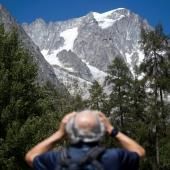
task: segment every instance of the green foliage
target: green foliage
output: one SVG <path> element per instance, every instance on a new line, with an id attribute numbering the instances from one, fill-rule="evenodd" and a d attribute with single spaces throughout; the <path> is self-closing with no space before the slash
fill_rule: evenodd
<path id="1" fill-rule="evenodd" d="M 62 91 L 55 89 L 48 81 L 46 86 L 44 86 L 37 84 L 37 67 L 33 61 L 32 57 L 27 51 L 22 48 L 20 43 L 16 32 L 8 33 L 8 34 L 4 32 L 3 25 L 0 28 L 0 98 L 0 124 L 1 128 L 0 139 L 0 169 L 5 170 L 11 170 L 15 169 L 20 170 L 25 170 L 30 168 L 25 164 L 24 157 L 26 151 L 41 140 L 53 133 L 59 125 L 61 119 L 63 115 L 74 110 L 78 107 L 83 107 L 83 102 L 80 96 L 78 97 L 72 97 L 66 93 Z"/>
<path id="2" fill-rule="evenodd" d="M 106 84 L 111 87 L 111 92 L 109 96 L 109 106 L 111 110 L 110 109 L 111 113 L 113 110 L 114 115 L 113 116 L 114 124 L 123 130 L 124 127 L 126 122 L 129 122 L 125 119 L 127 119 L 130 112 L 128 104 L 130 101 L 130 97 L 129 93 L 132 87 L 132 75 L 129 69 L 121 57 L 116 57 L 111 65 L 109 66 L 108 71 L 108 75 L 106 78 Z"/>
<path id="3" fill-rule="evenodd" d="M 141 65 L 141 70 L 145 75 L 144 79 L 148 89 L 147 98 L 148 102 L 147 111 L 146 117 L 148 121 L 148 125 L 146 126 L 149 132 L 150 136 L 148 136 L 150 142 L 148 144 L 150 145 L 149 154 L 152 159 L 152 168 L 157 170 L 161 169 L 162 165 L 160 164 L 162 155 L 161 154 L 160 149 L 162 149 L 161 144 L 161 140 L 165 138 L 166 132 L 166 126 L 168 119 L 169 105 L 165 96 L 169 93 L 170 71 L 169 65 L 170 61 L 169 54 L 169 47 L 168 43 L 169 37 L 163 33 L 163 29 L 161 25 L 157 25 L 153 31 L 149 31 L 143 30 L 142 33 L 142 41 L 141 45 L 144 51 L 145 55 L 144 61 Z"/>
<path id="4" fill-rule="evenodd" d="M 108 102 L 106 98 L 106 94 L 103 91 L 103 89 L 100 84 L 96 81 L 94 81 L 93 84 L 89 90 L 90 96 L 88 102 L 87 100 L 87 105 L 90 109 L 95 110 L 99 110 L 107 114 L 108 112 L 108 108 L 107 110 L 108 104 Z"/>
<path id="5" fill-rule="evenodd" d="M 36 72 L 36 68 L 34 64 L 31 64 L 31 59 L 26 52 L 25 52 L 19 47 L 19 43 L 17 38 L 17 34 L 15 32 L 9 35 L 3 34 L 3 30 L 0 34 L 0 45 L 1 49 L 0 60 L 0 78 L 1 76 L 0 85 L 0 106 L 1 122 L 2 128 L 3 126 L 4 124 L 7 128 L 7 125 L 16 120 L 19 119 L 21 123 L 31 114 L 33 114 L 33 110 L 36 102 L 37 88 L 34 82 L 37 73 Z M 3 128 L 2 129 L 2 134 L 6 133 L 6 128 Z M 29 107 L 32 106 L 34 107 Z"/>
<path id="6" fill-rule="evenodd" d="M 0 118 L 1 116 L 0 123 L 1 127 L 0 142 L 1 140 L 0 147 L 0 156 L 1 154 L 0 163 L 1 169 L 14 169 L 11 167 L 16 167 L 16 164 L 22 159 L 21 155 L 22 149 L 21 151 L 22 144 L 18 133 L 28 117 L 38 113 L 38 107 L 36 103 L 38 95 L 38 89 L 34 81 L 36 77 L 37 72 L 36 71 L 37 69 L 34 64 L 32 64 L 31 58 L 24 50 L 20 48 L 19 43 L 16 32 L 9 34 L 5 33 L 2 26 L 0 29 L 0 78 L 1 76 L 0 83 Z"/>

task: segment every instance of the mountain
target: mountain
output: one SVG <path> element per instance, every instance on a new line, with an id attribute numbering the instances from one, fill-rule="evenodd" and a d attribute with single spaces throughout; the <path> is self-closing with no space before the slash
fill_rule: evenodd
<path id="1" fill-rule="evenodd" d="M 23 23 L 22 25 L 25 31 L 39 48 L 44 57 L 54 69 L 57 77 L 64 84 L 72 91 L 73 90 L 72 86 L 79 86 L 85 94 L 87 93 L 86 89 L 90 86 L 93 81 L 96 80 L 102 83 L 104 78 L 107 74 L 106 72 L 108 66 L 116 56 L 122 57 L 133 73 L 133 66 L 140 63 L 143 58 L 143 53 L 140 48 L 139 41 L 140 43 L 140 37 L 141 27 L 149 29 L 151 28 L 146 20 L 142 19 L 141 17 L 127 9 L 119 8 L 101 14 L 96 12 L 91 12 L 85 16 L 61 22 L 51 22 L 47 23 L 42 19 L 38 19 L 31 23 Z"/>
<path id="2" fill-rule="evenodd" d="M 34 43 L 24 30 L 16 21 L 5 8 L 1 5 L 0 6 L 0 24 L 3 24 L 6 32 L 11 32 L 14 28 L 17 32 L 19 37 L 20 42 L 21 40 L 21 45 L 28 51 L 33 58 L 34 62 L 37 63 L 38 67 L 38 75 L 37 79 L 40 84 L 44 84 L 47 82 L 49 82 L 54 85 L 60 89 L 65 89 L 63 85 L 58 79 L 55 74 L 53 68 L 44 58 L 40 51 L 38 46 Z"/>

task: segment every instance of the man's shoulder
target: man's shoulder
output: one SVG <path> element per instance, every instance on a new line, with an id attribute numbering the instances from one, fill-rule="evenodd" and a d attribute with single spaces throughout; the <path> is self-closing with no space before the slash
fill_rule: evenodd
<path id="1" fill-rule="evenodd" d="M 106 148 L 102 156 L 102 158 L 104 161 L 107 160 L 107 162 L 109 161 L 113 162 L 111 161 L 120 161 L 121 158 L 125 151 L 125 150 L 117 148 Z"/>
<path id="2" fill-rule="evenodd" d="M 119 148 L 106 148 L 104 154 L 104 155 L 111 156 L 121 156 L 125 151 L 126 153 L 126 150 Z"/>
<path id="3" fill-rule="evenodd" d="M 112 156 L 116 157 L 119 157 L 119 159 L 122 159 L 126 157 L 130 157 L 135 159 L 139 159 L 139 155 L 135 152 L 133 152 L 120 148 L 110 148 L 106 149 L 104 156 L 108 156 L 107 157 L 109 156 L 114 157 Z"/>
<path id="4" fill-rule="evenodd" d="M 57 151 L 50 151 L 48 152 L 47 152 L 43 154 L 36 156 L 33 161 L 33 165 L 34 169 L 38 169 L 37 170 L 45 168 L 52 169 L 56 166 L 58 159 L 59 152 Z"/>
<path id="5" fill-rule="evenodd" d="M 122 158 L 121 157 L 125 156 L 140 157 L 136 154 L 138 153 L 128 151 L 124 149 L 118 148 L 106 148 L 103 153 L 102 156 L 103 157 L 114 157 L 114 158 L 118 157 Z M 41 159 L 45 159 L 47 158 L 51 160 L 55 159 L 56 161 L 56 157 L 58 157 L 62 151 L 51 151 L 47 152 L 43 154 L 38 156 L 37 158 Z M 73 155 L 77 153 L 80 154 L 82 152 L 84 152 L 84 149 L 81 148 L 77 149 L 73 149 L 69 147 L 65 150 L 69 150 L 67 151 L 71 150 L 71 152 Z"/>
<path id="6" fill-rule="evenodd" d="M 111 149 L 107 149 L 102 158 L 102 162 L 106 168 L 107 166 L 108 170 L 110 167 L 114 167 L 116 170 L 119 169 L 131 169 L 135 170 L 138 169 L 139 165 L 139 155 L 137 153 L 128 151 L 124 149 L 114 148 L 109 148 Z"/>
<path id="7" fill-rule="evenodd" d="M 127 150 L 122 149 L 118 148 L 106 148 L 104 152 L 101 157 L 101 162 L 106 168 L 107 169 L 111 169 L 108 167 L 113 167 L 114 164 L 115 170 L 117 166 L 118 167 L 123 166 L 123 167 L 127 165 L 127 166 L 132 167 L 132 165 L 137 165 L 136 162 L 138 162 L 139 158 L 139 157 L 136 153 L 127 151 Z M 50 151 L 36 157 L 34 160 L 33 166 L 38 169 L 42 169 L 45 167 L 48 169 L 54 169 L 59 162 L 58 162 L 61 151 Z M 76 149 L 74 149 L 66 148 L 72 152 L 70 152 L 71 156 L 75 159 L 78 159 L 86 153 L 82 148 Z"/>
<path id="8" fill-rule="evenodd" d="M 131 152 L 127 150 L 120 148 L 105 148 L 104 153 L 103 151 L 102 157 L 107 157 L 107 158 L 109 157 L 122 159 L 120 158 L 124 157 L 138 157 L 137 153 L 133 152 Z M 70 153 L 74 155 L 79 154 L 77 155 L 81 155 L 81 153 L 83 153 L 82 155 L 86 154 L 84 153 L 88 153 L 88 151 L 92 149 L 88 148 L 89 149 L 85 148 L 76 148 L 68 147 L 67 149 L 69 152 Z"/>

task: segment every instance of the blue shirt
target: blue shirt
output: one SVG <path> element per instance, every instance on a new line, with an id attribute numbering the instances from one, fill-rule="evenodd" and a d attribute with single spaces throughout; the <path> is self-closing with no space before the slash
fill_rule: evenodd
<path id="1" fill-rule="evenodd" d="M 104 169 L 105 170 L 137 170 L 139 166 L 139 157 L 137 153 L 128 151 L 123 149 L 115 148 L 117 149 L 114 148 L 110 149 L 106 149 L 106 150 L 102 156 L 100 162 L 103 165 Z M 35 158 L 33 162 L 33 168 L 36 170 L 55 170 L 55 169 L 58 164 L 59 151 L 51 151 L 46 153 L 45 153 L 36 157 Z M 68 149 L 69 155 L 70 153 L 74 160 L 75 159 L 80 159 L 80 157 L 84 155 L 89 149 L 88 147 L 78 148 L 80 147 L 71 147 Z"/>

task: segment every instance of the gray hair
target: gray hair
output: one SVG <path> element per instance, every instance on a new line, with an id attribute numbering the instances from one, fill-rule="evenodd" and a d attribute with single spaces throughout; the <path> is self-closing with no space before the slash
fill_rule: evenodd
<path id="1" fill-rule="evenodd" d="M 73 117 L 69 120 L 66 126 L 66 132 L 71 141 L 71 143 L 75 144 L 81 142 L 89 143 L 90 142 L 100 142 L 102 140 L 105 133 L 105 127 L 103 123 L 99 120 L 98 111 L 84 110 L 86 111 L 79 112 Z M 96 124 L 94 128 L 93 128 L 89 131 L 88 132 L 81 128 L 76 126 L 75 119 L 77 114 L 85 113 L 86 112 L 90 112 L 90 114 L 93 114 L 96 118 Z"/>

